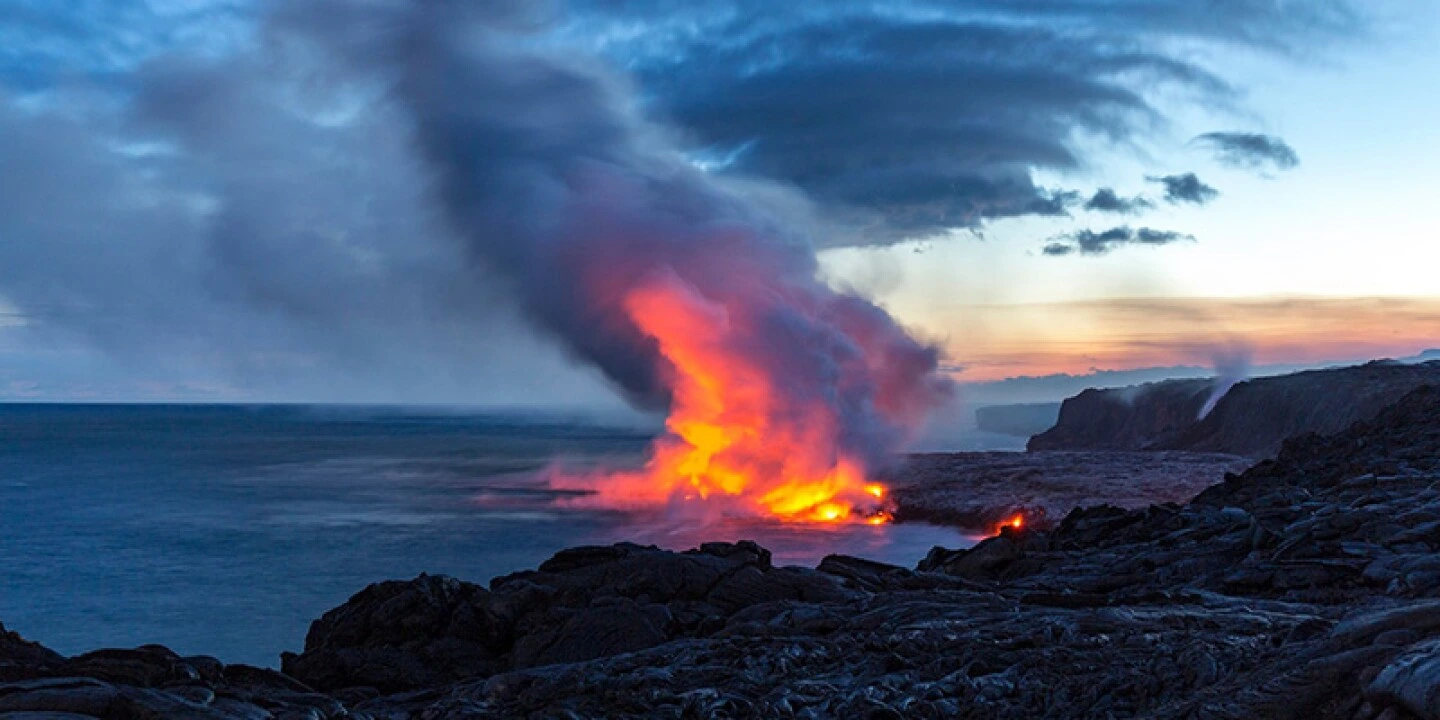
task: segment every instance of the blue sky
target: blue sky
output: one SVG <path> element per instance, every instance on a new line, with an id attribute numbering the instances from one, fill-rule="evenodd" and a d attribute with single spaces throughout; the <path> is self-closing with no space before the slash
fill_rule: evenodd
<path id="1" fill-rule="evenodd" d="M 1440 2 L 1294 3 L 1230 0 L 1207 12 L 1153 0 L 841 3 L 817 8 L 736 1 L 703 6 L 634 0 L 489 6 L 466 17 L 510 57 L 532 54 L 587 79 L 638 128 L 629 142 L 673 147 L 817 248 L 824 278 L 873 297 L 975 379 L 1205 361 L 1206 347 L 1242 339 L 1265 362 L 1322 361 L 1407 353 L 1440 343 L 1440 260 L 1428 207 L 1440 180 L 1440 89 Z M 413 122 L 385 90 L 391 58 L 375 51 L 407 4 L 174 0 L 128 3 L 25 0 L 0 9 L 0 155 L 9 202 L 0 208 L 0 399 L 223 399 L 621 405 L 605 375 L 532 320 L 504 269 L 472 266 L 432 196 L 431 167 L 411 149 Z M 1228 164 L 1194 137 L 1213 132 L 1258 134 L 1294 149 L 1298 166 Z M 1206 202 L 1168 201 L 1160 178 L 1191 174 L 1219 194 Z M 1103 187 L 1150 204 L 1134 214 L 1087 211 L 1083 203 Z M 516 112 L 515 127 L 562 120 Z M 1081 247 L 1082 233 L 1117 241 Z"/>

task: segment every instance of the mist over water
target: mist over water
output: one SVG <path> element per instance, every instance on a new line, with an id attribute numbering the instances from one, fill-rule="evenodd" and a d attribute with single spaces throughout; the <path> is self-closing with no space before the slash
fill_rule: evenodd
<path id="1" fill-rule="evenodd" d="M 102 647 L 161 643 L 181 653 L 211 654 L 227 661 L 275 666 L 280 651 L 300 649 L 309 622 L 372 582 L 440 572 L 483 584 L 496 575 L 533 567 L 564 546 L 629 540 L 682 550 L 710 540 L 754 539 L 774 551 L 776 563 L 813 565 L 827 553 L 845 553 L 911 566 L 935 543 L 956 548 L 972 541 L 953 530 L 918 525 L 806 527 L 755 521 L 727 521 L 701 528 L 648 517 L 563 508 L 535 477 L 555 457 L 579 465 L 640 463 L 650 432 L 531 416 L 309 407 L 0 405 L 0 615 L 7 627 L 68 654 Z"/>

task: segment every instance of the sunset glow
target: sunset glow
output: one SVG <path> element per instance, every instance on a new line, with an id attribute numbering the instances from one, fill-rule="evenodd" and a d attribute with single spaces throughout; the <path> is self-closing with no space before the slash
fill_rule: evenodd
<path id="1" fill-rule="evenodd" d="M 1374 358 L 1409 356 L 1435 346 L 1440 320 L 1440 299 L 1422 298 L 1120 298 L 1051 303 L 958 306 L 933 312 L 928 324 L 945 329 L 952 354 L 964 358 L 964 369 L 956 377 L 967 382 L 986 382 L 1011 377 L 1182 365 L 1208 367 L 1216 347 L 1241 340 L 1253 350 L 1256 365 L 1361 362 Z"/>

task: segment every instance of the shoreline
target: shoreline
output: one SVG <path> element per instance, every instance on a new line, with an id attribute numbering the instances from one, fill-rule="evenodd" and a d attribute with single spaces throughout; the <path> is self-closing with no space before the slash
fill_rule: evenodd
<path id="1" fill-rule="evenodd" d="M 1007 530 L 967 550 L 935 549 L 913 569 L 842 556 L 827 557 L 814 569 L 774 566 L 767 550 L 753 543 L 709 543 L 682 554 L 626 544 L 563 550 L 534 570 L 498 577 L 485 587 L 435 575 L 371 585 L 311 625 L 304 652 L 283 658 L 283 673 L 171 655 L 159 648 L 100 651 L 66 659 L 10 638 L 0 643 L 0 711 L 64 711 L 91 717 L 499 718 L 531 715 L 581 717 L 1278 717 L 1366 720 L 1440 717 L 1440 485 L 1440 389 L 1421 388 L 1378 416 L 1331 437 L 1308 436 L 1288 441 L 1278 457 L 1210 486 L 1188 502 L 1129 509 L 1102 505 L 1076 510 L 1048 530 Z"/>

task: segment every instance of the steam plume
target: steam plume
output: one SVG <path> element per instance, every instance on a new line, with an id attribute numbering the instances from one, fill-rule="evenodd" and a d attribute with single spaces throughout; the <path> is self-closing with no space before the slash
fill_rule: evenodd
<path id="1" fill-rule="evenodd" d="M 1210 394 L 1198 415 L 1197 419 L 1204 419 L 1233 386 L 1248 378 L 1253 356 L 1253 350 L 1249 344 L 1238 340 L 1234 340 L 1216 351 L 1211 360 L 1216 374 Z"/>

